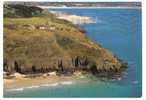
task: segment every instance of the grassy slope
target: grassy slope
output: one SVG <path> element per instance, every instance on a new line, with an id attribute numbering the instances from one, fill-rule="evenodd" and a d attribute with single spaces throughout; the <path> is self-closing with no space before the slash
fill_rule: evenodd
<path id="1" fill-rule="evenodd" d="M 103 69 L 103 63 L 104 64 L 108 64 L 108 66 L 104 66 L 105 67 L 104 69 L 114 68 L 115 65 L 117 69 L 118 68 L 122 67 L 121 66 L 120 62 L 114 57 L 112 53 L 103 48 L 99 45 L 94 43 L 89 39 L 75 26 L 69 22 L 63 20 L 57 19 L 54 17 L 32 17 L 30 18 L 4 18 L 4 58 L 8 60 L 9 61 L 15 61 L 19 62 L 27 67 L 27 65 L 46 66 L 52 67 L 56 67 L 55 64 L 56 64 L 58 59 L 62 59 L 65 66 L 66 67 L 71 67 L 71 59 L 76 57 L 77 56 L 81 57 L 85 56 L 89 59 L 94 62 L 96 62 L 97 68 L 98 69 Z M 56 29 L 51 30 L 30 29 L 24 27 L 25 25 L 29 25 L 34 26 L 44 25 L 45 27 L 50 28 L 52 27 Z M 105 61 L 107 62 L 109 63 L 105 63 Z"/>

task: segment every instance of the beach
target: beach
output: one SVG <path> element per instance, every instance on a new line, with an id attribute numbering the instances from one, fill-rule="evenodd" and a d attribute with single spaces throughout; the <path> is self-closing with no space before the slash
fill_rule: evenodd
<path id="1" fill-rule="evenodd" d="M 58 85 L 55 83 L 59 83 L 62 82 L 66 84 L 70 84 L 72 80 L 73 81 L 74 79 L 74 81 L 84 77 L 80 72 L 78 72 L 74 73 L 74 74 L 70 76 L 60 75 L 62 76 L 54 75 L 48 75 L 45 73 L 46 74 L 32 75 L 25 75 L 17 73 L 16 72 L 13 76 L 15 77 L 9 79 L 5 79 L 4 77 L 4 87 L 6 90 L 9 89 L 16 89 L 21 88 L 32 87 L 36 87 L 44 85 Z"/>

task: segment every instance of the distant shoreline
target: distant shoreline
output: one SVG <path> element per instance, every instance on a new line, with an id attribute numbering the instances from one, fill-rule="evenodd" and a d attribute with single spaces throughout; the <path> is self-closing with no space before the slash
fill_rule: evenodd
<path id="1" fill-rule="evenodd" d="M 122 7 L 118 6 L 120 7 L 68 7 L 64 6 L 60 7 L 52 6 L 36 6 L 39 7 L 43 9 L 92 9 L 96 8 L 103 9 L 108 9 L 106 8 L 111 9 L 141 9 L 143 7 L 126 7 L 120 6 Z"/>
<path id="2" fill-rule="evenodd" d="M 54 14 L 55 14 L 58 19 L 61 19 L 66 20 L 76 25 L 81 24 L 87 24 L 92 23 L 96 23 L 96 19 L 95 21 L 92 17 L 84 16 L 82 16 L 71 14 L 66 13 L 58 11 L 49 11 Z"/>

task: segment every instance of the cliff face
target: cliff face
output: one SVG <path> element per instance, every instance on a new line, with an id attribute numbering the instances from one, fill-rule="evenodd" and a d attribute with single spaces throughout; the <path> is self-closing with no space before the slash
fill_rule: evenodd
<path id="1" fill-rule="evenodd" d="M 46 16 L 32 17 L 26 18 L 22 17 L 16 18 L 5 17 L 4 20 L 4 71 L 11 73 L 16 72 L 27 74 L 30 73 L 42 73 L 52 71 L 56 71 L 60 73 L 71 73 L 77 70 L 92 72 L 93 74 L 104 73 L 109 74 L 117 72 L 120 72 L 124 67 L 125 69 L 125 65 L 118 60 L 112 53 L 100 46 L 100 45 L 96 44 L 86 37 L 84 33 L 81 30 L 81 29 L 69 22 L 64 20 L 58 19 L 55 16 L 51 15 L 44 15 Z"/>

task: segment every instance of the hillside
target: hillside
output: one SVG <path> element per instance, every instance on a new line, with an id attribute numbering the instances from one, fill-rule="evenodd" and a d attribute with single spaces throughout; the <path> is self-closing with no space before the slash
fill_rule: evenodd
<path id="1" fill-rule="evenodd" d="M 81 29 L 70 22 L 65 20 L 57 19 L 56 16 L 37 7 L 29 6 L 24 6 L 15 7 L 19 5 L 9 6 L 11 5 L 5 5 L 4 12 L 4 67 L 4 71 L 11 73 L 17 72 L 26 74 L 35 73 L 42 73 L 52 71 L 56 71 L 63 74 L 72 73 L 77 70 L 90 72 L 96 75 L 98 74 L 102 74 L 106 75 L 113 74 L 117 72 L 121 72 L 126 66 L 116 57 L 109 51 L 100 46 L 100 45 L 93 42 L 87 37 L 85 35 Z M 25 10 L 29 11 L 26 15 Z M 27 10 L 33 8 L 36 10 Z M 23 9 L 20 8 L 23 7 Z M 22 12 L 24 13 L 19 13 Z"/>

